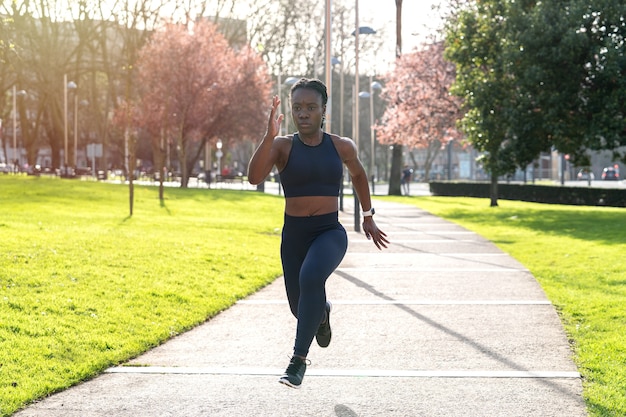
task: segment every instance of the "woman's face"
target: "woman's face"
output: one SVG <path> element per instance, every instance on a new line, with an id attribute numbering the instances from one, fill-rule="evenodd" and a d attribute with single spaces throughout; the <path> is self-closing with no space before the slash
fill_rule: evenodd
<path id="1" fill-rule="evenodd" d="M 322 103 L 322 98 L 321 94 L 314 90 L 309 88 L 298 88 L 291 94 L 291 103 L 292 117 L 298 129 L 301 134 L 318 132 L 321 127 L 323 118 L 325 111 L 325 107 Z"/>

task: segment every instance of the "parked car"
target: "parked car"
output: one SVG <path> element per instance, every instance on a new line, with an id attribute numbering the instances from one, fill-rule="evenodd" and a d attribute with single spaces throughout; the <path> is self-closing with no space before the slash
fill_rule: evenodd
<path id="1" fill-rule="evenodd" d="M 602 176 L 602 180 L 612 180 L 616 181 L 619 180 L 619 171 L 614 167 L 606 167 L 603 169 Z"/>
<path id="2" fill-rule="evenodd" d="M 594 180 L 595 178 L 594 174 L 589 169 L 585 168 L 578 170 L 577 176 L 577 180 L 583 180 L 587 181 Z"/>

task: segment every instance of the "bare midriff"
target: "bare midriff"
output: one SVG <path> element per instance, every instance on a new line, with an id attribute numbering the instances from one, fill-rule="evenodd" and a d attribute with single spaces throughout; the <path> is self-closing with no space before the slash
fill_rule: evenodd
<path id="1" fill-rule="evenodd" d="M 285 199 L 285 213 L 290 216 L 299 217 L 307 217 L 327 214 L 338 211 L 338 198 L 331 196 L 305 196 L 303 197 L 290 197 Z"/>

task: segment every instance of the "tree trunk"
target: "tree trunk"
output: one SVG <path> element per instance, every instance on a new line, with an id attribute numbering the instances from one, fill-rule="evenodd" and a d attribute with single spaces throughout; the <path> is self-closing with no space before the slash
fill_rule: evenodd
<path id="1" fill-rule="evenodd" d="M 36 165 L 39 148 L 36 142 L 36 131 L 35 126 L 38 126 L 38 120 L 31 125 L 31 121 L 28 121 L 25 103 L 23 98 L 18 100 L 18 113 L 19 117 L 18 126 L 20 127 L 21 135 L 21 147 L 25 149 L 27 162 L 30 167 Z M 40 118 L 41 112 L 37 112 L 37 116 Z"/>
<path id="2" fill-rule="evenodd" d="M 164 197 L 164 186 L 165 164 L 165 157 L 164 144 L 166 143 L 164 131 L 165 130 L 161 129 L 159 137 L 156 141 L 154 138 L 152 142 L 153 148 L 153 157 L 155 161 L 155 166 L 156 168 L 155 173 L 158 173 L 159 189 L 159 200 L 163 205 Z"/>
<path id="3" fill-rule="evenodd" d="M 164 176 L 166 175 L 166 171 L 165 167 L 161 167 L 160 169 L 159 180 L 159 200 L 161 203 L 161 205 L 163 205 L 164 199 Z"/>
<path id="4" fill-rule="evenodd" d="M 129 215 L 131 218 L 133 214 L 134 202 L 134 186 L 133 177 L 132 173 L 129 179 Z"/>
<path id="5" fill-rule="evenodd" d="M 498 205 L 498 178 L 497 174 L 492 172 L 491 174 L 490 195 L 490 207 L 497 207 Z"/>
<path id="6" fill-rule="evenodd" d="M 392 155 L 392 162 L 389 181 L 389 186 L 388 195 L 402 195 L 401 188 L 401 172 L 402 162 L 403 146 L 397 144 L 393 146 Z"/>
<path id="7" fill-rule="evenodd" d="M 182 133 L 182 127 L 178 137 L 178 144 L 177 148 L 178 154 L 179 170 L 181 178 L 181 188 L 187 188 L 188 182 L 187 164 L 186 145 L 185 141 L 183 137 L 184 133 Z"/>

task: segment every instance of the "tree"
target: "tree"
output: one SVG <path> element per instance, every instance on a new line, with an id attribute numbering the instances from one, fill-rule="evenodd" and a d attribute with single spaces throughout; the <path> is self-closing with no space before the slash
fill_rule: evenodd
<path id="1" fill-rule="evenodd" d="M 268 102 L 270 83 L 263 61 L 246 46 L 237 52 L 230 47 L 225 39 L 211 22 L 200 20 L 191 25 L 167 24 L 162 31 L 156 32 L 142 50 L 138 66 L 137 84 L 141 86 L 139 103 L 141 126 L 150 131 L 153 140 L 160 141 L 160 132 L 164 131 L 173 135 L 178 153 L 178 158 L 182 177 L 181 186 L 186 187 L 191 173 L 206 143 L 214 143 L 219 138 L 234 143 L 247 139 L 255 139 L 261 136 L 265 128 L 265 115 L 258 104 Z"/>
<path id="2" fill-rule="evenodd" d="M 625 5 L 618 0 L 520 1 L 468 1 L 458 0 L 447 26 L 447 56 L 457 64 L 458 76 L 453 91 L 466 99 L 467 112 L 462 125 L 475 147 L 485 152 L 484 161 L 492 176 L 492 206 L 497 196 L 497 176 L 511 172 L 517 167 L 523 168 L 542 152 L 554 147 L 578 165 L 588 165 L 588 150 L 612 150 L 615 158 L 626 160 L 626 123 L 624 97 L 626 93 L 624 43 L 626 39 Z"/>
<path id="3" fill-rule="evenodd" d="M 506 30 L 507 14 L 507 2 L 496 0 L 486 0 L 477 2 L 469 2 L 459 9 L 446 23 L 446 48 L 445 57 L 456 64 L 457 77 L 451 89 L 452 93 L 464 99 L 466 113 L 460 123 L 461 128 L 475 149 L 484 153 L 482 163 L 491 176 L 490 199 L 490 206 L 497 206 L 498 193 L 497 189 L 498 177 L 514 171 L 515 165 L 510 163 L 511 151 L 504 151 L 510 131 L 506 123 L 511 93 L 514 89 L 514 81 L 509 77 L 510 67 L 503 53 L 510 39 Z"/>
<path id="4" fill-rule="evenodd" d="M 382 144 L 400 144 L 409 148 L 421 147 L 431 150 L 429 161 L 424 168 L 428 177 L 431 162 L 442 147 L 450 140 L 461 138 L 460 132 L 455 127 L 457 121 L 461 116 L 461 100 L 450 94 L 449 89 L 455 78 L 455 66 L 443 58 L 444 46 L 442 42 L 426 45 L 423 49 L 403 55 L 397 59 L 394 70 L 386 77 L 386 87 L 382 96 L 390 103 L 383 117 L 383 122 L 377 129 Z"/>
<path id="5" fill-rule="evenodd" d="M 53 167 L 59 168 L 63 162 L 65 128 L 64 123 L 63 74 L 79 86 L 69 95 L 69 138 L 73 140 L 73 92 L 79 92 L 79 100 L 90 103 L 81 109 L 79 126 L 78 149 L 83 149 L 87 140 L 102 143 L 105 157 L 99 161 L 103 170 L 127 166 L 123 130 L 112 129 L 111 116 L 122 103 L 137 100 L 136 70 L 137 53 L 154 30 L 160 30 L 164 21 L 181 22 L 195 20 L 199 15 L 216 23 L 233 48 L 240 49 L 251 43 L 261 53 L 274 75 L 289 76 L 321 76 L 323 31 L 318 30 L 323 22 L 323 4 L 312 2 L 298 4 L 285 0 L 251 0 L 244 2 L 231 0 L 199 1 L 114 0 L 103 2 L 52 0 L 17 0 L 0 3 L 0 13 L 4 17 L 0 22 L 0 93 L 5 93 L 5 100 L 0 103 L 0 117 L 6 122 L 10 109 L 10 90 L 14 84 L 28 92 L 28 100 L 20 100 L 25 104 L 30 123 L 25 124 L 24 141 L 31 165 L 36 162 L 41 148 L 51 148 Z M 352 27 L 346 25 L 344 34 L 340 25 L 334 25 L 333 39 L 342 46 L 352 47 Z M 375 50 L 379 36 L 364 37 L 363 49 Z M 335 2 L 335 10 L 347 15 L 352 1 Z M 236 19 L 242 10 L 242 2 L 249 5 L 247 20 Z M 346 103 L 350 100 L 351 82 L 346 81 Z M 349 73 L 351 56 L 348 52 L 343 65 Z M 332 125 L 339 126 L 338 112 L 334 111 Z M 333 91 L 333 102 L 337 103 L 340 93 L 336 87 Z M 351 120 L 351 107 L 345 106 L 347 110 L 344 119 Z M 69 146 L 69 159 L 73 161 L 73 146 Z"/>
<path id="6" fill-rule="evenodd" d="M 586 137 L 586 143 L 589 148 L 597 150 L 606 149 L 613 151 L 614 157 L 626 162 L 626 151 L 622 147 L 626 146 L 626 85 L 626 4 L 620 0 L 589 2 L 578 0 L 577 4 L 582 9 L 583 23 L 577 30 L 584 33 L 592 46 L 588 51 L 585 67 L 589 70 L 583 87 L 587 93 L 586 112 L 590 130 Z"/>
<path id="7" fill-rule="evenodd" d="M 61 96 L 63 91 L 63 74 L 69 72 L 71 59 L 77 52 L 79 45 L 73 40 L 68 42 L 72 23 L 60 23 L 60 10 L 54 7 L 54 2 L 45 0 L 40 2 L 2 2 L 0 13 L 7 18 L 3 21 L 6 31 L 6 40 L 10 46 L 5 51 L 5 58 L 11 73 L 12 83 L 26 91 L 30 102 L 35 104 L 28 109 L 34 115 L 29 121 L 26 117 L 26 112 L 23 100 L 20 112 L 22 144 L 26 151 L 29 164 L 34 165 L 39 148 L 45 138 L 52 151 L 52 159 L 55 167 L 60 167 L 64 128 Z"/>
<path id="8" fill-rule="evenodd" d="M 561 152 L 569 154 L 572 161 L 583 166 L 588 164 L 588 150 L 612 150 L 617 158 L 626 158 L 619 148 L 626 145 L 626 127 L 624 97 L 626 93 L 624 44 L 626 36 L 626 23 L 623 18 L 626 8 L 623 2 L 598 0 L 593 1 L 572 0 L 568 1 L 529 2 L 512 3 L 509 14 L 510 38 L 513 47 L 509 48 L 509 61 L 515 64 L 510 71 L 517 82 L 518 93 L 515 97 L 516 108 L 525 110 L 512 115 L 511 123 L 517 122 L 513 130 L 520 132 L 523 125 L 534 127 L 532 149 L 546 149 L 553 146 Z"/>
<path id="9" fill-rule="evenodd" d="M 128 87 L 137 50 L 162 16 L 160 11 L 163 6 L 162 2 L 125 0 L 116 0 L 109 2 L 69 2 L 62 0 L 44 0 L 40 1 L 19 0 L 1 3 L 0 12 L 3 16 L 2 25 L 2 44 L 11 46 L 0 51 L 9 73 L 10 84 L 16 84 L 28 94 L 28 122 L 23 124 L 23 143 L 30 165 L 36 164 L 39 148 L 50 146 L 53 168 L 62 166 L 64 147 L 64 75 L 78 85 L 77 94 L 90 105 L 81 112 L 81 122 L 90 121 L 89 132 L 106 144 L 108 139 L 110 114 L 128 93 L 132 95 L 134 90 Z M 67 161 L 74 161 L 73 146 L 68 148 Z M 72 124 L 68 123 L 69 136 L 73 137 Z M 78 134 L 79 143 L 82 137 Z"/>
<path id="10" fill-rule="evenodd" d="M 574 30 L 577 13 L 565 6 L 565 2 L 541 2 L 511 2 L 507 10 L 507 47 L 503 49 L 503 60 L 508 66 L 508 78 L 514 80 L 506 114 L 509 133 L 505 144 L 512 163 L 521 168 L 527 166 L 543 152 L 549 151 L 553 145 L 562 152 L 580 155 L 585 152 L 583 143 L 578 139 L 586 123 L 580 115 L 580 94 L 585 71 L 582 59 L 589 47 L 584 38 Z"/>
<path id="11" fill-rule="evenodd" d="M 120 136 L 124 138 L 124 146 L 126 150 L 127 158 L 127 176 L 129 188 L 129 216 L 133 216 L 134 202 L 134 181 L 136 154 L 136 149 L 138 132 L 136 127 L 141 123 L 141 116 L 135 103 L 128 100 L 123 100 L 118 106 L 114 114 L 112 122 L 118 129 Z"/>

